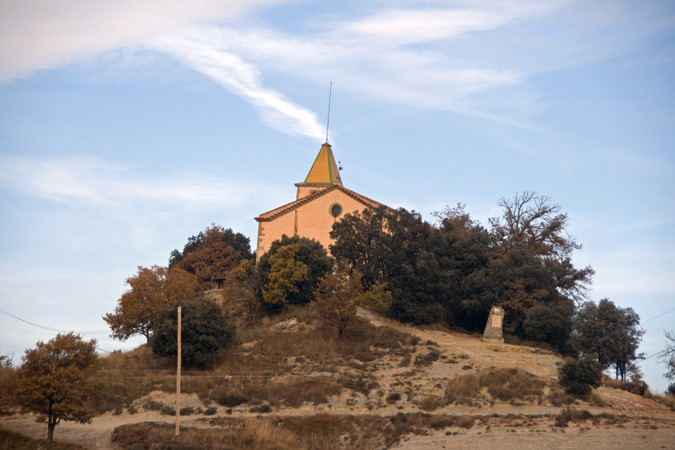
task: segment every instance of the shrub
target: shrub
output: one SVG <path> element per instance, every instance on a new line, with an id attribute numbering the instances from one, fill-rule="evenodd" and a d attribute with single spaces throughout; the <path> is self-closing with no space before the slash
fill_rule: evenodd
<path id="1" fill-rule="evenodd" d="M 395 392 L 390 394 L 386 397 L 387 404 L 393 404 L 401 400 L 401 396 L 399 393 Z"/>
<path id="2" fill-rule="evenodd" d="M 439 359 L 441 352 L 436 349 L 431 349 L 427 354 L 423 355 L 418 355 L 415 359 L 414 365 L 420 367 L 426 367 L 430 366 Z"/>
<path id="3" fill-rule="evenodd" d="M 585 410 L 580 411 L 573 408 L 564 408 L 561 412 L 555 419 L 555 426 L 560 427 L 567 427 L 568 422 L 583 422 L 587 420 L 593 419 L 593 415 L 589 411 Z"/>
<path id="4" fill-rule="evenodd" d="M 448 403 L 442 397 L 432 396 L 428 396 L 423 398 L 419 405 L 422 410 L 428 411 L 432 411 L 440 408 L 446 405 Z"/>
<path id="5" fill-rule="evenodd" d="M 600 387 L 602 371 L 600 364 L 595 361 L 582 359 L 583 360 L 576 360 L 565 363 L 559 370 L 559 380 L 560 384 L 568 394 L 578 396 L 585 396 L 589 394 L 593 388 Z"/>
<path id="6" fill-rule="evenodd" d="M 669 384 L 666 390 L 666 394 L 668 394 L 675 395 L 675 382 Z"/>
<path id="7" fill-rule="evenodd" d="M 249 401 L 250 400 L 240 392 L 236 390 L 229 388 L 223 387 L 215 391 L 213 395 L 213 399 L 219 404 L 223 406 L 230 407 L 234 407 Z"/>
<path id="8" fill-rule="evenodd" d="M 198 302 L 185 302 L 182 306 L 182 362 L 187 367 L 202 367 L 208 365 L 219 350 L 232 346 L 237 342 L 235 327 L 228 313 L 211 301 L 200 301 Z M 155 330 L 150 340 L 151 349 L 156 355 L 175 358 L 177 351 L 177 307 L 172 307 L 165 311 L 155 324 Z"/>

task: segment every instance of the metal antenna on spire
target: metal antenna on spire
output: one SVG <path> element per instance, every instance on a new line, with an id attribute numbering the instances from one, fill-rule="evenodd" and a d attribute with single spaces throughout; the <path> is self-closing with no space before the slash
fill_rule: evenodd
<path id="1" fill-rule="evenodd" d="M 330 120 L 330 111 L 332 92 L 332 81 L 330 82 L 329 93 L 328 112 L 327 118 L 326 137 L 326 143 L 328 143 L 329 126 Z"/>

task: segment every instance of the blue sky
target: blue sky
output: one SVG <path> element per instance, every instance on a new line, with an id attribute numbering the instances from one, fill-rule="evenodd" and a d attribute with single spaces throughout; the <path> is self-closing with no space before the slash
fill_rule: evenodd
<path id="1" fill-rule="evenodd" d="M 431 213 L 459 203 L 486 226 L 488 218 L 499 215 L 498 200 L 528 189 L 550 197 L 570 218 L 569 232 L 584 246 L 573 258 L 578 266 L 591 265 L 596 271 L 590 297 L 596 301 L 608 297 L 620 306 L 635 308 L 647 329 L 641 350 L 652 356 L 664 346 L 663 330 L 675 328 L 675 307 L 675 4 L 669 1 L 354 1 L 332 2 L 267 0 L 119 1 L 106 4 L 84 0 L 2 0 L 0 10 L 0 308 L 32 325 L 0 311 L 0 352 L 19 359 L 24 349 L 55 335 L 52 329 L 94 332 L 102 350 L 130 349 L 143 340 L 111 341 L 101 317 L 112 310 L 138 266 L 166 265 L 171 251 L 214 222 L 256 239 L 256 215 L 294 199 L 295 183 L 303 180 L 325 137 L 329 83 L 333 83 L 329 139 L 342 166 L 344 186 L 394 207 L 415 209 L 432 221 Z M 648 383 L 657 391 L 665 390 L 664 368 L 653 357 L 642 364 Z"/>

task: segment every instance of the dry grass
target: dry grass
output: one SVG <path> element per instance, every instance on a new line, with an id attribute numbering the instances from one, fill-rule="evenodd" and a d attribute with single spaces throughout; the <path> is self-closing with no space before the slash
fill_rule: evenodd
<path id="1" fill-rule="evenodd" d="M 563 409 L 559 415 L 555 417 L 554 424 L 558 427 L 567 427 L 569 422 L 578 423 L 589 421 L 596 425 L 602 424 L 607 425 L 612 425 L 621 424 L 630 421 L 628 417 L 605 413 L 594 415 L 586 410 L 580 410 L 570 407 Z"/>
<path id="2" fill-rule="evenodd" d="M 273 406 L 297 407 L 305 403 L 319 404 L 328 402 L 331 396 L 339 395 L 344 388 L 367 395 L 379 385 L 369 377 L 370 371 L 383 356 L 392 355 L 410 358 L 419 342 L 417 337 L 386 327 L 377 327 L 365 322 L 357 322 L 338 339 L 332 331 L 321 327 L 307 307 L 297 307 L 282 315 L 252 323 L 238 325 L 242 347 L 223 355 L 218 363 L 210 370 L 183 372 L 182 392 L 195 393 L 208 406 L 213 402 L 230 407 L 252 402 L 266 402 Z M 131 352 L 113 354 L 101 359 L 101 369 L 96 373 L 97 394 L 89 400 L 89 405 L 99 412 L 112 411 L 121 412 L 123 408 L 129 408 L 134 400 L 156 390 L 171 392 L 175 389 L 175 361 L 154 356 L 145 345 Z M 337 382 L 327 378 L 326 373 L 334 373 L 349 366 L 348 374 L 336 374 Z M 438 359 L 437 350 L 431 350 L 423 359 L 428 360 Z"/>
<path id="3" fill-rule="evenodd" d="M 77 444 L 63 443 L 56 441 L 49 445 L 47 441 L 42 439 L 34 439 L 6 430 L 0 429 L 0 450 L 28 450 L 41 449 L 62 450 L 81 450 L 85 448 Z M 58 438 L 58 431 L 55 436 Z"/>
<path id="4" fill-rule="evenodd" d="M 663 404 L 670 408 L 671 410 L 675 411 L 675 395 L 671 394 L 667 394 L 669 395 L 666 395 L 663 401 Z"/>
<path id="5" fill-rule="evenodd" d="M 438 360 L 441 354 L 441 352 L 437 349 L 430 349 L 427 353 L 419 355 L 415 358 L 414 365 L 418 367 L 426 367 L 431 366 L 434 362 Z"/>
<path id="6" fill-rule="evenodd" d="M 675 395 L 669 393 L 665 395 L 651 394 L 650 392 L 649 395 L 645 395 L 645 397 L 653 400 L 668 407 L 671 410 L 675 411 Z"/>
<path id="7" fill-rule="evenodd" d="M 486 401 L 537 401 L 541 403 L 546 382 L 533 376 L 520 369 L 498 369 L 479 374 L 469 374 L 456 377 L 449 381 L 445 393 L 447 403 L 471 404 L 482 399 Z"/>
<path id="8" fill-rule="evenodd" d="M 267 402 L 273 405 L 282 404 L 289 407 L 297 407 L 306 402 L 316 405 L 329 402 L 331 396 L 338 395 L 342 392 L 343 387 L 330 378 L 322 376 L 315 377 L 292 377 L 279 381 L 262 383 L 257 379 L 237 379 L 219 387 L 213 391 L 211 399 L 224 406 L 231 407 L 250 402 Z"/>
<path id="9" fill-rule="evenodd" d="M 246 419 L 218 418 L 210 421 L 211 429 L 182 428 L 179 439 L 174 438 L 174 426 L 145 423 L 118 427 L 113 434 L 113 442 L 122 448 L 170 448 L 174 450 L 230 449 L 235 450 L 251 449 L 268 450 L 334 450 L 343 449 L 350 450 L 370 448 L 387 448 L 399 441 L 402 436 L 410 434 L 425 434 L 434 429 L 443 429 L 449 427 L 472 428 L 475 419 L 471 416 L 458 416 L 415 414 L 399 414 L 390 418 L 375 416 L 341 416 L 325 414 L 318 414 L 313 416 Z"/>
<path id="10" fill-rule="evenodd" d="M 275 425 L 268 420 L 255 420 L 251 419 L 239 423 L 233 427 L 225 429 L 208 429 L 182 428 L 179 438 L 174 437 L 175 427 L 171 425 L 151 423 L 145 423 L 121 426 L 115 429 L 112 436 L 112 442 L 123 448 L 154 449 L 164 448 L 175 450 L 194 450 L 198 449 L 231 450 L 247 449 L 274 450 L 300 450 L 309 448 L 301 443 L 297 436 L 292 432 Z"/>
<path id="11" fill-rule="evenodd" d="M 174 362 L 164 358 L 156 357 L 145 345 L 126 353 L 116 352 L 100 360 L 100 367 L 92 380 L 96 387 L 96 394 L 88 400 L 88 406 L 100 413 L 128 408 L 134 400 L 158 389 L 169 391 L 175 388 L 175 375 Z"/>

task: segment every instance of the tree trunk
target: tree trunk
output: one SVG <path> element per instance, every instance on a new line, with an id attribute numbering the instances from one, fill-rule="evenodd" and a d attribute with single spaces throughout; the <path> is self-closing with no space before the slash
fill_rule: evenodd
<path id="1" fill-rule="evenodd" d="M 54 432 L 56 424 L 50 419 L 49 418 L 48 427 L 48 433 L 47 440 L 50 444 L 54 442 L 53 441 Z"/>
<path id="2" fill-rule="evenodd" d="M 49 399 L 48 408 L 48 434 L 47 439 L 50 444 L 53 443 L 53 439 L 54 431 L 56 424 L 56 419 L 53 414 L 53 400 Z"/>

